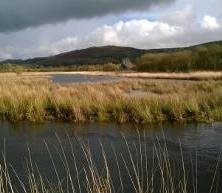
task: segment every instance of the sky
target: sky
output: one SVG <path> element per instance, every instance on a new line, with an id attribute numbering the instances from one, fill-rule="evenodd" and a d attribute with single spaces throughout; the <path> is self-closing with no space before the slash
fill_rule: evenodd
<path id="1" fill-rule="evenodd" d="M 113 45 L 120 46 L 126 46 L 144 49 L 148 49 L 172 47 L 182 47 L 211 41 L 222 40 L 222 0 L 18 0 L 0 0 L 0 60 L 7 59 L 15 59 L 19 58 L 23 59 L 53 55 L 63 52 L 95 46 Z"/>

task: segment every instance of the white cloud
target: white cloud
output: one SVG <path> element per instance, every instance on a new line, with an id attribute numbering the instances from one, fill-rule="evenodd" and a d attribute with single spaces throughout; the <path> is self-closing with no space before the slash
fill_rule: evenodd
<path id="1" fill-rule="evenodd" d="M 25 58 L 39 56 L 45 56 L 57 54 L 63 52 L 95 46 L 113 45 L 122 46 L 129 46 L 138 48 L 151 49 L 155 48 L 188 46 L 194 44 L 211 41 L 220 40 L 222 39 L 222 29 L 219 23 L 220 20 L 214 17 L 207 15 L 204 16 L 200 23 L 200 17 L 197 16 L 192 6 L 188 5 L 183 9 L 167 15 L 163 16 L 156 20 L 140 19 L 133 19 L 126 21 L 121 20 L 113 24 L 101 24 L 101 26 L 93 27 L 95 29 L 88 33 L 80 34 L 70 33 L 55 39 L 52 37 L 50 40 L 50 33 L 40 36 L 44 38 L 36 45 L 29 47 L 19 46 L 19 44 L 12 44 L 12 47 L 0 47 L 0 58 Z M 76 25 L 71 25 L 73 26 L 71 30 L 76 30 Z"/>
<path id="2" fill-rule="evenodd" d="M 154 22 L 144 19 L 140 20 L 132 20 L 124 22 L 120 21 L 112 25 L 105 25 L 97 28 L 86 36 L 71 36 L 50 44 L 48 43 L 37 48 L 36 50 L 30 49 L 23 50 L 23 55 L 31 55 L 34 50 L 35 55 L 52 55 L 77 49 L 80 49 L 93 46 L 115 45 L 120 46 L 129 46 L 141 48 L 158 48 L 166 46 L 175 35 L 180 33 L 183 29 L 177 26 L 172 26 L 166 23 L 162 22 L 154 21 Z"/>
<path id="3" fill-rule="evenodd" d="M 87 41 L 93 42 L 91 40 L 97 40 L 93 43 L 100 45 L 105 45 L 110 44 L 127 46 L 131 46 L 143 48 L 159 47 L 162 42 L 170 38 L 179 33 L 182 29 L 177 26 L 172 26 L 166 23 L 157 21 L 151 21 L 144 19 L 139 20 L 132 20 L 124 22 L 120 21 L 113 25 L 107 26 L 103 26 L 97 29 L 87 37 Z"/>
<path id="4" fill-rule="evenodd" d="M 0 61 L 3 60 L 12 58 L 15 50 L 13 47 L 9 46 L 8 46 L 4 48 L 0 48 Z"/>
<path id="5" fill-rule="evenodd" d="M 138 48 L 151 49 L 155 48 L 188 46 L 194 44 L 221 39 L 221 30 L 215 30 L 221 28 L 216 18 L 209 16 L 204 16 L 201 26 L 191 5 L 187 5 L 184 9 L 177 11 L 159 19 L 155 21 L 151 21 L 147 19 L 134 19 L 127 21 L 120 21 L 115 23 L 111 25 L 105 25 L 98 27 L 86 36 L 82 36 L 69 37 L 61 40 L 50 45 L 44 46 L 44 51 L 52 54 L 78 49 L 94 46 L 112 45 L 123 46 L 129 46 Z M 211 33 L 208 33 L 208 30 L 211 30 Z"/>
<path id="6" fill-rule="evenodd" d="M 172 25 L 178 25 L 187 26 L 194 23 L 194 22 L 196 18 L 193 8 L 190 4 L 187 4 L 184 9 L 180 10 L 178 10 L 170 14 L 165 15 L 160 19 L 163 20 L 165 22 L 166 22 Z"/>
<path id="7" fill-rule="evenodd" d="M 203 18 L 202 22 L 201 23 L 202 28 L 209 30 L 215 30 L 219 28 L 220 28 L 220 24 L 218 23 L 216 18 L 208 15 L 205 15 Z"/>
<path id="8" fill-rule="evenodd" d="M 74 48 L 76 48 L 79 42 L 77 41 L 79 41 L 78 37 L 68 37 L 66 38 L 61 40 L 50 45 L 46 46 L 45 46 L 41 49 L 45 50 L 49 49 L 50 50 L 50 54 L 59 54 L 59 53 L 72 50 Z"/>
<path id="9" fill-rule="evenodd" d="M 93 46 L 113 45 L 124 46 L 129 46 L 143 48 L 157 48 L 162 47 L 168 44 L 163 42 L 168 42 L 176 35 L 182 32 L 182 28 L 178 26 L 172 26 L 166 23 L 162 22 L 155 21 L 151 21 L 144 19 L 140 20 L 132 20 L 124 22 L 120 21 L 112 25 L 105 25 L 100 27 L 96 29 L 88 35 L 84 37 L 73 37 L 66 38 L 58 42 L 54 43 L 49 46 L 44 46 L 44 50 L 48 48 L 48 52 L 53 53 L 57 53 L 71 50 Z"/>

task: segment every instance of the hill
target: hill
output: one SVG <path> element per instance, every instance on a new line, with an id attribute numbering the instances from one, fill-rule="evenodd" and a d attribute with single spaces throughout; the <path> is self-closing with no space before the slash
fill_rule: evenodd
<path id="1" fill-rule="evenodd" d="M 0 64 L 5 64 L 7 63 L 27 66 L 32 67 L 40 66 L 41 67 L 68 67 L 72 66 L 93 65 L 103 65 L 109 63 L 117 64 L 121 63 L 123 59 L 127 58 L 135 65 L 133 70 L 142 71 L 178 71 L 201 70 L 222 70 L 222 41 L 217 41 L 188 47 L 176 48 L 170 48 L 156 49 L 146 50 L 127 47 L 109 46 L 99 47 L 95 47 L 63 53 L 54 56 L 35 58 L 24 60 L 7 60 L 0 62 Z"/>
<path id="2" fill-rule="evenodd" d="M 165 49 L 157 50 L 151 50 L 136 59 L 136 71 L 161 72 L 177 72 L 205 70 L 218 71 L 222 70 L 222 41 L 218 41 L 216 42 L 211 42 L 194 46 L 182 48 Z"/>
<path id="3" fill-rule="evenodd" d="M 141 56 L 142 54 L 146 53 L 146 50 L 142 50 L 128 47 L 106 46 L 102 47 L 93 47 L 85 49 L 68 52 L 53 56 L 46 57 L 36 58 L 25 60 L 7 60 L 1 63 L 25 64 L 41 65 L 46 66 L 55 66 L 53 67 L 59 66 L 80 65 L 93 65 L 97 64 L 114 63 L 119 63 L 121 62 L 123 58 L 128 58 L 132 60 L 136 58 Z"/>

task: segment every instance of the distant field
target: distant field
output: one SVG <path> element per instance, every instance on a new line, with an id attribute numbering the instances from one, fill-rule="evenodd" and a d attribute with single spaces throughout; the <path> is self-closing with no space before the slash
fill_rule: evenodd
<path id="1" fill-rule="evenodd" d="M 201 121 L 205 122 L 212 121 L 222 121 L 222 88 L 221 73 L 214 73 L 198 72 L 200 73 L 182 74 L 151 74 L 137 73 L 115 74 L 126 77 L 122 80 L 117 82 L 110 82 L 75 84 L 54 84 L 47 79 L 53 73 L 26 73 L 19 75 L 8 73 L 0 74 L 0 117 L 13 122 L 25 120 L 32 121 L 57 120 L 77 122 L 115 122 L 124 123 L 128 122 L 139 123 L 148 123 L 168 121 Z M 96 72 L 89 74 L 104 75 L 104 73 Z M 113 75 L 113 73 L 105 73 L 107 75 Z M 86 72 L 80 72 L 79 73 L 86 74 Z"/>

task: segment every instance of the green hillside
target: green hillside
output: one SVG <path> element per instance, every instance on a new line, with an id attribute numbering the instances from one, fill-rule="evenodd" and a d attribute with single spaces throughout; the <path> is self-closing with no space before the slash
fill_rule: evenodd
<path id="1" fill-rule="evenodd" d="M 63 70 L 76 68 L 81 70 L 82 69 L 90 68 L 96 65 L 100 65 L 101 66 L 112 63 L 114 65 L 121 64 L 123 59 L 128 58 L 131 63 L 134 64 L 133 70 L 139 71 L 156 72 L 166 71 L 167 72 L 188 71 L 207 70 L 211 70 L 215 71 L 222 70 L 222 41 L 218 41 L 189 47 L 179 48 L 154 49 L 150 50 L 144 50 L 127 47 L 108 46 L 100 47 L 95 47 L 79 50 L 68 52 L 53 56 L 39 58 L 35 58 L 26 60 L 7 60 L 0 63 L 2 64 L 1 69 L 9 69 L 16 66 L 17 69 L 20 66 L 31 69 L 38 68 L 55 68 Z"/>
<path id="2" fill-rule="evenodd" d="M 159 72 L 160 71 L 188 71 L 207 70 L 211 70 L 215 71 L 218 70 L 222 70 L 222 40 L 217 42 L 213 42 L 199 45 L 185 48 L 168 49 L 149 51 L 145 54 L 137 58 L 135 63 L 136 65 L 135 69 L 139 71 Z"/>
<path id="3" fill-rule="evenodd" d="M 93 47 L 85 49 L 68 52 L 53 56 L 46 57 L 36 58 L 25 60 L 10 60 L 4 61 L 5 63 L 24 64 L 32 65 L 51 66 L 57 67 L 59 66 L 80 65 L 97 65 L 101 64 L 112 63 L 116 64 L 121 62 L 123 58 L 128 58 L 132 60 L 136 58 L 141 56 L 142 54 L 146 53 L 146 50 L 142 50 L 138 49 L 125 47 L 109 46 L 106 46 L 102 47 Z"/>

